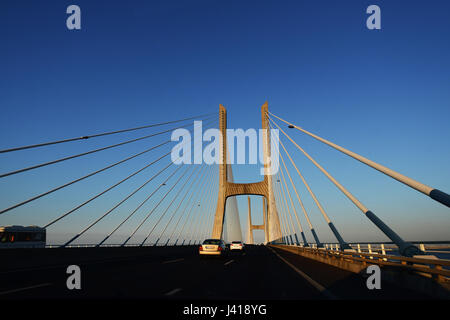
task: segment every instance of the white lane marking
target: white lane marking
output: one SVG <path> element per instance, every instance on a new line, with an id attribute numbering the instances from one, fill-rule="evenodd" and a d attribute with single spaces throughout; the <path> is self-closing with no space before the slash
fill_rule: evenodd
<path id="1" fill-rule="evenodd" d="M 223 264 L 226 265 L 227 265 L 235 261 L 233 260 L 231 260 Z"/>
<path id="2" fill-rule="evenodd" d="M 270 250 L 279 258 L 299 274 L 313 286 L 325 296 L 329 299 L 334 300 L 338 298 L 335 296 L 328 290 L 320 284 L 307 275 L 285 259 L 279 255 L 276 251 L 269 247 Z"/>
<path id="3" fill-rule="evenodd" d="M 165 264 L 179 262 L 185 260 L 184 258 L 178 258 L 180 259 L 176 259 L 162 262 L 162 264 Z"/>
<path id="4" fill-rule="evenodd" d="M 164 294 L 165 296 L 169 296 L 173 295 L 178 292 L 182 290 L 181 288 L 177 288 L 175 289 L 174 289 Z"/>
<path id="5" fill-rule="evenodd" d="M 3 295 L 18 292 L 33 289 L 48 286 L 52 285 L 52 283 L 43 283 L 38 285 L 21 288 L 13 289 L 6 291 L 0 292 L 0 295 Z"/>

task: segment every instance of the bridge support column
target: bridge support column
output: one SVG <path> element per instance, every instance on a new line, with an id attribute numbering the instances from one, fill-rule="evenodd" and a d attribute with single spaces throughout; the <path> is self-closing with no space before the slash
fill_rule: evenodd
<path id="1" fill-rule="evenodd" d="M 252 227 L 251 212 L 251 201 L 249 196 L 248 199 L 248 240 L 249 244 L 254 244 L 253 233 Z"/>
<path id="2" fill-rule="evenodd" d="M 262 197 L 263 215 L 264 232 L 265 236 L 265 244 L 269 242 L 268 226 L 267 207 L 267 202 L 265 197 Z"/>

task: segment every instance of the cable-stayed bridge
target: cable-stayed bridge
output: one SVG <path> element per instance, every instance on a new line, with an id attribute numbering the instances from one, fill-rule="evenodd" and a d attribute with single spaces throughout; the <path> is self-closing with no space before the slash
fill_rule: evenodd
<path id="1" fill-rule="evenodd" d="M 3 195 L 0 210 L 1 225 L 35 225 L 46 230 L 46 249 L 23 249 L 34 243 L 33 234 L 1 233 L 3 264 L 0 271 L 3 279 L 0 297 L 75 296 L 65 286 L 66 273 L 62 269 L 69 264 L 79 264 L 88 275 L 81 297 L 161 297 L 272 298 L 276 299 L 378 297 L 442 297 L 447 294 L 450 264 L 447 248 L 432 248 L 429 244 L 408 242 L 367 207 L 312 156 L 295 141 L 292 132 L 299 131 L 315 139 L 425 195 L 444 206 L 450 207 L 450 196 L 445 192 L 424 184 L 333 143 L 269 111 L 267 102 L 261 108 L 263 174 L 261 182 L 235 183 L 229 158 L 226 109 L 221 104 L 219 112 L 124 129 L 0 150 L 2 157 L 16 156 L 21 160 L 7 162 L 12 169 L 1 172 L 0 179 Z M 320 190 L 313 190 L 303 171 L 287 148 L 287 144 L 293 146 L 316 166 L 346 198 L 358 208 L 372 226 L 384 234 L 390 241 L 383 243 L 348 243 L 320 198 Z M 249 196 L 245 230 L 247 246 L 244 254 L 229 253 L 224 260 L 199 260 L 198 247 L 206 238 L 223 239 L 227 242 L 241 241 L 243 237 L 236 197 L 255 195 L 262 197 L 262 225 L 252 224 L 251 200 Z M 378 265 L 386 276 L 382 292 L 368 290 L 362 274 L 369 265 Z M 311 211 L 305 204 L 304 197 L 310 197 L 335 240 L 323 241 L 311 218 Z M 216 129 L 217 136 L 209 140 L 216 162 L 195 161 L 204 153 L 203 135 L 197 136 L 200 130 Z M 265 247 L 253 245 L 253 230 L 263 230 Z M 225 281 L 213 287 L 223 276 L 238 280 L 232 284 Z M 183 141 L 171 139 L 176 131 L 185 133 Z M 113 289 L 108 281 L 111 277 L 119 280 Z M 193 156 L 193 163 L 179 162 Z M 198 277 L 209 279 L 199 285 Z M 300 193 L 301 183 L 308 193 Z M 271 172 L 276 161 L 278 170 Z"/>

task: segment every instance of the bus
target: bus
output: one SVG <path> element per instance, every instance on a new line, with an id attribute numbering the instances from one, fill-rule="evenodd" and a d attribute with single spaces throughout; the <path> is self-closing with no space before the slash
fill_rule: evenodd
<path id="1" fill-rule="evenodd" d="M 19 226 L 15 225 L 13 226 L 8 226 L 0 227 L 0 248 L 45 248 L 46 244 L 46 229 L 36 226 Z"/>

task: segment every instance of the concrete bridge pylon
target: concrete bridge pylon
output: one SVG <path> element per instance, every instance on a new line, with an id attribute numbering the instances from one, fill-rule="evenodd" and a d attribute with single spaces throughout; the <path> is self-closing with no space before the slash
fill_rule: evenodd
<path id="1" fill-rule="evenodd" d="M 266 236 L 265 243 L 280 239 L 282 237 L 278 212 L 276 206 L 272 183 L 272 176 L 270 172 L 271 150 L 270 135 L 268 113 L 268 103 L 266 102 L 261 108 L 262 128 L 267 133 L 263 135 L 264 174 L 264 180 L 253 183 L 236 183 L 228 181 L 227 176 L 227 172 L 228 168 L 227 163 L 228 157 L 226 128 L 227 130 L 227 114 L 224 106 L 220 104 L 219 111 L 219 129 L 221 133 L 219 142 L 220 146 L 219 183 L 218 199 L 217 204 L 212 233 L 212 238 L 221 239 L 223 235 L 223 227 L 226 202 L 229 197 L 240 195 L 259 195 L 265 198 L 264 218 L 265 224 L 264 228 Z"/>

